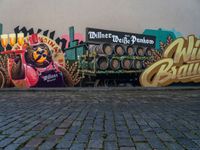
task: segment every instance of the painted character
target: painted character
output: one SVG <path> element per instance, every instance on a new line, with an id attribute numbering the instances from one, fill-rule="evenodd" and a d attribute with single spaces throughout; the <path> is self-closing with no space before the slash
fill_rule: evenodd
<path id="1" fill-rule="evenodd" d="M 31 44 L 26 47 L 26 52 L 15 56 L 14 59 L 10 58 L 9 59 L 9 73 L 12 81 L 16 87 L 26 88 L 31 87 L 56 87 L 73 86 L 74 84 L 72 79 L 68 71 L 69 70 L 67 70 L 52 59 L 52 54 L 49 48 L 45 43 L 39 42 L 38 43 L 38 38 L 36 34 L 35 34 L 31 36 Z"/>

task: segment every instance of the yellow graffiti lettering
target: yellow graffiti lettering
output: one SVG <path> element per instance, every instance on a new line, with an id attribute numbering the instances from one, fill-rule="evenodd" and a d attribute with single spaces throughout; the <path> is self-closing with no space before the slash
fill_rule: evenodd
<path id="1" fill-rule="evenodd" d="M 143 73 L 140 79 L 141 84 L 144 86 L 155 86 L 153 87 L 158 86 L 164 84 L 168 84 L 168 80 L 171 79 L 172 75 L 172 73 L 168 72 L 170 68 L 171 68 L 173 64 L 173 60 L 171 58 L 167 58 L 162 60 L 157 63 L 156 63 L 151 66 L 145 71 Z"/>
<path id="2" fill-rule="evenodd" d="M 190 35 L 186 41 L 184 38 L 179 38 L 170 44 L 164 52 L 163 55 L 163 59 L 160 60 L 156 62 L 149 67 L 141 74 L 140 78 L 140 82 L 142 86 L 146 86 L 147 87 L 151 86 L 155 87 L 160 86 L 165 86 L 170 84 L 174 82 L 200 82 L 200 40 L 195 37 L 196 36 Z"/>

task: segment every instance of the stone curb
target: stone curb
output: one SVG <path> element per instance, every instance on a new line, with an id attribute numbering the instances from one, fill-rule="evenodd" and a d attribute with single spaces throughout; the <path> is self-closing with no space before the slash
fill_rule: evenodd
<path id="1" fill-rule="evenodd" d="M 189 90 L 200 90 L 200 86 L 171 86 L 169 87 L 96 87 L 98 88 L 90 87 L 75 87 L 57 88 L 33 88 L 27 89 L 9 88 L 4 88 L 0 89 L 0 92 L 75 92 L 94 91 L 167 91 L 172 91 Z"/>

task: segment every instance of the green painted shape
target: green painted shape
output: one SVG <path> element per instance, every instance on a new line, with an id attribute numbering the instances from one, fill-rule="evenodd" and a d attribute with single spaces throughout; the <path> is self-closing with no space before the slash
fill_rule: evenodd
<path id="1" fill-rule="evenodd" d="M 65 52 L 65 59 L 68 60 L 75 60 L 76 58 L 75 51 L 74 47 L 73 49 L 69 49 L 66 51 Z"/>
<path id="2" fill-rule="evenodd" d="M 69 27 L 69 31 L 70 39 L 69 46 L 70 48 L 74 47 L 78 45 L 76 40 L 75 42 L 74 39 L 74 26 L 70 26 L 72 27 Z"/>
<path id="3" fill-rule="evenodd" d="M 82 56 L 84 53 L 84 48 L 83 47 L 78 47 L 77 50 L 76 54 L 77 52 L 77 57 L 80 56 Z"/>
<path id="4" fill-rule="evenodd" d="M 74 41 L 74 26 L 73 26 L 69 27 L 70 40 L 70 42 Z"/>
<path id="5" fill-rule="evenodd" d="M 79 65 L 79 68 L 84 69 L 89 69 L 88 62 L 84 60 L 82 60 Z"/>
<path id="6" fill-rule="evenodd" d="M 70 47 L 74 47 L 78 45 L 78 41 L 76 40 L 72 41 L 70 41 Z"/>
<path id="7" fill-rule="evenodd" d="M 65 49 L 65 60 L 73 60 L 78 61 L 78 56 L 82 56 L 85 52 L 86 47 L 84 46 L 86 45 L 81 45 L 77 46 Z"/>
<path id="8" fill-rule="evenodd" d="M 145 29 L 143 33 L 143 34 L 147 35 L 151 35 L 156 37 L 156 42 L 155 46 L 156 44 L 156 49 L 158 50 L 162 49 L 160 47 L 160 42 L 166 43 L 168 37 L 171 36 L 172 40 L 175 40 L 176 38 L 176 34 L 175 36 L 174 32 L 160 29 L 156 30 L 150 29 Z"/>
<path id="9" fill-rule="evenodd" d="M 0 22 L 0 34 L 2 34 L 3 26 Z"/>

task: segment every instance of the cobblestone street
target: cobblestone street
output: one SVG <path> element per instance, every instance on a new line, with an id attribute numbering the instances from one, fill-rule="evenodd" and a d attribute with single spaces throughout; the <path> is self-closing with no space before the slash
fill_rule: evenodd
<path id="1" fill-rule="evenodd" d="M 48 150 L 49 149 L 69 149 L 73 150 L 90 149 L 98 149 L 113 150 L 117 149 L 124 150 L 143 150 L 154 149 L 163 150 L 167 149 L 174 150 L 189 149 L 196 150 L 200 150 L 200 90 L 163 90 L 159 91 L 155 90 L 106 90 L 91 90 L 48 91 L 32 91 L 27 92 L 23 91 L 1 91 L 0 100 L 0 149 L 12 150 L 17 149 L 29 150 L 34 149 Z"/>

